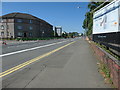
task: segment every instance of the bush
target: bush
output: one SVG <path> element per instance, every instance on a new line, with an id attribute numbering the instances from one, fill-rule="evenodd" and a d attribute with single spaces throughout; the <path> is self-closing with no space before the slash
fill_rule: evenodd
<path id="1" fill-rule="evenodd" d="M 14 40 L 20 41 L 20 40 L 24 41 L 35 40 L 44 40 L 57 39 L 62 39 L 62 37 L 42 37 L 40 38 L 17 38 Z"/>

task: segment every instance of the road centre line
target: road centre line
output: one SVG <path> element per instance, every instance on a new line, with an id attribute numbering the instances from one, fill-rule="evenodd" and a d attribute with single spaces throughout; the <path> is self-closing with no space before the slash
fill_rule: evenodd
<path id="1" fill-rule="evenodd" d="M 65 42 L 67 42 L 69 40 L 65 41 L 54 43 L 50 44 L 37 47 L 26 49 L 22 50 L 9 53 L 0 55 L 0 57 L 8 56 L 11 55 L 24 52 L 33 50 L 41 48 L 50 46 L 58 44 Z"/>
<path id="2" fill-rule="evenodd" d="M 0 74 L 0 78 L 10 74 L 20 69 L 33 63 L 41 59 L 54 53 L 72 44 L 76 42 L 77 41 L 73 41 L 73 42 L 67 44 L 56 49 L 45 54 L 39 56 L 35 58 L 25 62 L 12 68 L 5 71 L 1 73 Z"/>

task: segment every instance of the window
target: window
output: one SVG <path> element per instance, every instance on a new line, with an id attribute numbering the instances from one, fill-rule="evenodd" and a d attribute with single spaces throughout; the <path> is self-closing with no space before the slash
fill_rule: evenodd
<path id="1" fill-rule="evenodd" d="M 22 19 L 17 19 L 17 22 L 22 22 Z"/>
<path id="2" fill-rule="evenodd" d="M 29 23 L 32 23 L 32 20 L 29 20 Z"/>
<path id="3" fill-rule="evenodd" d="M 10 37 L 12 35 L 10 32 Z"/>
<path id="4" fill-rule="evenodd" d="M 44 24 L 40 23 L 41 26 Z"/>
<path id="5" fill-rule="evenodd" d="M 1 25 L 1 29 L 4 30 L 4 25 Z"/>
<path id="6" fill-rule="evenodd" d="M 1 32 L 1 36 L 4 36 L 4 32 Z"/>
<path id="7" fill-rule="evenodd" d="M 20 26 L 16 27 L 20 30 L 22 29 L 22 26 Z"/>
<path id="8" fill-rule="evenodd" d="M 9 25 L 7 25 L 7 29 L 9 29 Z"/>
<path id="9" fill-rule="evenodd" d="M 18 32 L 18 36 L 22 36 L 22 32 Z"/>
<path id="10" fill-rule="evenodd" d="M 34 28 L 31 26 L 28 28 L 31 30 Z"/>
<path id="11" fill-rule="evenodd" d="M 32 33 L 29 33 L 30 38 L 32 35 Z"/>
<path id="12" fill-rule="evenodd" d="M 3 19 L 1 17 L 0 22 L 3 22 Z"/>
<path id="13" fill-rule="evenodd" d="M 7 32 L 7 36 L 9 36 L 9 32 Z"/>

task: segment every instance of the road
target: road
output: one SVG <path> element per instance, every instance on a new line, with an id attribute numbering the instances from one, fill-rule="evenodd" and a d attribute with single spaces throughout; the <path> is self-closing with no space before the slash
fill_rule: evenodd
<path id="1" fill-rule="evenodd" d="M 25 62 L 26 61 L 27 61 L 36 57 L 52 50 L 54 50 L 54 49 L 64 45 L 65 44 L 71 42 L 72 39 L 64 40 L 66 39 L 62 39 L 60 40 L 50 40 L 37 42 L 33 43 L 35 42 L 25 43 L 20 43 L 4 45 L 2 47 L 2 55 L 3 53 L 2 57 L 3 55 L 2 60 L 2 71 L 8 70 L 9 69 L 15 66 Z M 36 48 L 37 47 L 39 48 Z"/>
<path id="2" fill-rule="evenodd" d="M 22 50 L 35 47 L 40 46 L 41 46 L 53 43 L 64 41 L 66 39 L 57 39 L 59 40 L 55 39 L 57 40 L 44 40 L 36 41 L 24 42 L 26 41 L 22 42 L 10 42 L 10 41 L 6 44 L 8 45 L 2 45 L 2 54 L 4 54 L 8 53 Z"/>
<path id="3" fill-rule="evenodd" d="M 34 46 L 34 42 L 33 44 L 29 45 L 26 45 L 29 47 L 25 48 L 28 50 L 24 51 L 10 54 L 6 54 L 10 51 L 10 49 L 6 50 L 3 55 L 3 71 L 4 73 L 7 69 L 10 73 L 6 72 L 4 77 L 3 75 L 3 88 L 107 88 L 110 86 L 106 84 L 105 85 L 104 80 L 100 74 L 98 73 L 97 64 L 98 61 L 94 55 L 87 41 L 86 41 L 82 39 L 70 39 L 66 40 L 54 41 L 49 41 L 42 44 L 40 45 L 46 47 L 41 47 L 40 48 L 39 43 L 35 43 L 37 45 L 35 46 Z M 21 68 L 19 68 L 23 66 L 16 67 L 13 72 L 8 70 L 10 69 L 23 63 L 28 61 L 31 60 L 32 60 L 33 63 L 27 63 L 25 67 Z M 16 50 L 23 50 L 23 48 L 21 49 L 22 45 L 21 48 L 18 44 L 19 47 L 15 46 L 18 48 L 13 51 L 14 52 L 18 51 Z M 33 48 L 33 49 L 32 50 L 28 49 L 29 48 Z M 5 50 L 6 46 L 2 49 Z M 34 48 L 33 47 L 39 47 L 36 49 Z M 47 46 L 44 45 L 48 44 L 47 45 Z"/>

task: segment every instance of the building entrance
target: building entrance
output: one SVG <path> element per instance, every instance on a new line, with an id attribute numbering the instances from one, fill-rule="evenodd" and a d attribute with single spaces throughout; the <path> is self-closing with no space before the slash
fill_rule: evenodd
<path id="1" fill-rule="evenodd" d="M 27 37 L 27 33 L 25 31 L 24 36 L 25 37 Z"/>

